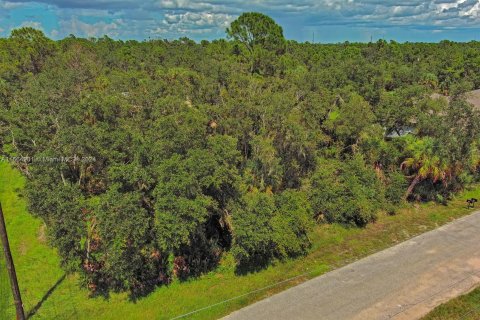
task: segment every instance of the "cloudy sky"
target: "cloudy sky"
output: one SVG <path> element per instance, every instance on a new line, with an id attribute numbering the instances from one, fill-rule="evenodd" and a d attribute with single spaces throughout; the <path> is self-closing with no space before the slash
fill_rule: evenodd
<path id="1" fill-rule="evenodd" d="M 269 15 L 282 25 L 287 38 L 302 41 L 311 41 L 314 33 L 316 42 L 368 41 L 371 37 L 375 40 L 382 39 L 402 41 L 438 41 L 444 39 L 461 41 L 480 40 L 480 0 L 302 0 L 126 0 L 39 0 L 35 1 L 23 0 L 0 0 L 0 36 L 8 36 L 12 28 L 30 26 L 41 29 L 51 38 L 58 39 L 72 34 L 83 37 L 98 37 L 106 34 L 113 38 L 141 40 L 151 38 L 171 39 L 186 36 L 195 40 L 225 38 L 225 29 L 232 20 L 244 11 L 258 11 Z"/>

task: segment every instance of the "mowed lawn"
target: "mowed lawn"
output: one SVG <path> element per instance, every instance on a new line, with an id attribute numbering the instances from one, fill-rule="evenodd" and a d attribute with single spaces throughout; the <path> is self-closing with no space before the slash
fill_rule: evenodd
<path id="1" fill-rule="evenodd" d="M 470 293 L 463 295 L 437 307 L 433 311 L 423 318 L 423 320 L 476 320 L 480 319 L 480 286 Z"/>
<path id="2" fill-rule="evenodd" d="M 55 251 L 46 244 L 45 229 L 42 222 L 28 214 L 25 200 L 21 195 L 25 180 L 18 172 L 5 163 L 0 163 L 0 200 L 4 208 L 14 258 L 16 263 L 21 290 L 23 294 L 27 313 L 36 307 L 37 311 L 30 319 L 143 319 L 171 319 L 198 309 L 204 309 L 185 318 L 192 319 L 216 319 L 251 303 L 306 280 L 354 261 L 360 258 L 437 227 L 472 211 L 465 208 L 465 199 L 472 196 L 480 197 L 480 186 L 465 192 L 450 202 L 448 206 L 437 205 L 432 203 L 410 206 L 400 210 L 396 216 L 380 214 L 377 222 L 363 229 L 347 228 L 337 225 L 319 225 L 312 235 L 313 246 L 310 253 L 305 257 L 276 264 L 263 271 L 242 276 L 236 275 L 232 257 L 226 254 L 217 270 L 199 278 L 184 282 L 175 282 L 169 286 L 159 288 L 150 295 L 135 302 L 130 301 L 127 294 L 113 294 L 108 298 L 88 298 L 88 291 L 80 288 L 76 275 L 71 275 L 61 281 L 64 274 L 59 265 L 59 259 Z M 1 319 L 12 318 L 14 310 L 4 291 L 9 289 L 4 270 L 0 274 L 1 279 L 0 294 Z M 278 285 L 274 284 L 296 276 L 296 278 Z M 9 305 L 5 315 L 4 305 Z M 228 299 L 232 300 L 220 303 Z"/>

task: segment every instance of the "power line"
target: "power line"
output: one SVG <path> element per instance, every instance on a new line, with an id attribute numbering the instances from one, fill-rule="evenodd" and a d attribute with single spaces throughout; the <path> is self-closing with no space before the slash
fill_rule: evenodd
<path id="1" fill-rule="evenodd" d="M 198 309 L 182 315 L 172 318 L 170 319 L 173 320 L 180 319 L 194 314 L 214 307 L 220 305 L 224 304 L 231 301 L 236 300 L 249 295 L 277 286 L 281 284 L 289 282 L 299 278 L 307 276 L 313 273 L 315 271 L 309 271 L 294 277 L 266 286 L 246 293 L 229 299 L 224 300 L 214 304 Z"/>
<path id="2" fill-rule="evenodd" d="M 480 309 L 480 307 L 477 307 L 473 309 L 464 314 L 459 318 L 462 320 L 468 319 L 467 318 L 468 316 L 475 312 L 479 311 Z"/>

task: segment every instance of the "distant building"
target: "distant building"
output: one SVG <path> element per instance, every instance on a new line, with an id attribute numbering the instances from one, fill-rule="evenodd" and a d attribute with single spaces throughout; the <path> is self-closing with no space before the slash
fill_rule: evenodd
<path id="1" fill-rule="evenodd" d="M 388 133 L 385 134 L 385 138 L 390 139 L 398 138 L 401 137 L 405 136 L 409 134 L 413 134 L 414 130 L 412 127 L 407 127 L 407 126 L 395 131 Z"/>

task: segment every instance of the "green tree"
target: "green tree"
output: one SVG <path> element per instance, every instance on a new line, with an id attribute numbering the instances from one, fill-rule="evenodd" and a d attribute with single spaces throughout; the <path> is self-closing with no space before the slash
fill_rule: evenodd
<path id="1" fill-rule="evenodd" d="M 226 29 L 227 36 L 241 43 L 247 51 L 247 56 L 251 63 L 250 71 L 253 73 L 263 70 L 265 74 L 273 75 L 276 69 L 275 65 L 276 55 L 284 52 L 286 43 L 283 33 L 282 27 L 275 23 L 273 19 L 261 13 L 253 12 L 242 13 L 242 15 L 231 23 L 230 27 Z"/>
<path id="2" fill-rule="evenodd" d="M 394 212 L 407 191 L 428 199 L 448 195 L 478 178 L 479 114 L 462 96 L 466 90 L 480 88 L 479 42 L 461 43 L 446 41 L 439 44 L 397 42 L 318 44 L 285 41 L 282 28 L 267 16 L 257 13 L 244 13 L 226 30 L 231 41 L 221 40 L 195 42 L 185 37 L 177 40 L 119 41 L 108 38 L 84 39 L 73 36 L 54 42 L 39 31 L 29 28 L 14 30 L 11 36 L 0 40 L 0 144 L 2 154 L 35 157 L 75 157 L 71 161 L 21 162 L 15 164 L 27 177 L 26 193 L 31 211 L 45 221 L 50 243 L 58 249 L 65 270 L 78 272 L 92 292 L 108 294 L 108 290 L 129 291 L 135 296 L 145 294 L 158 285 L 212 271 L 217 267 L 224 252 L 231 250 L 238 266 L 264 266 L 274 260 L 297 256 L 309 250 L 308 232 L 314 220 L 361 227 L 374 220 L 380 208 Z M 449 92 L 449 99 L 431 99 L 432 90 Z M 398 137 L 407 129 L 409 137 Z"/>
<path id="3" fill-rule="evenodd" d="M 99 294 L 105 294 L 109 289 L 122 290 L 130 290 L 133 296 L 142 295 L 153 290 L 160 280 L 159 275 L 166 263 L 160 259 L 165 256 L 158 247 L 157 242 L 152 232 L 153 218 L 144 207 L 141 193 L 135 192 L 119 192 L 119 185 L 114 185 L 97 200 L 98 204 L 93 207 L 90 213 L 91 217 L 86 217 L 89 222 L 89 234 L 86 240 L 86 255 L 83 265 L 86 283 L 93 292 Z"/>
<path id="4" fill-rule="evenodd" d="M 31 72 L 36 74 L 40 72 L 47 58 L 55 52 L 56 46 L 54 42 L 46 37 L 42 31 L 29 27 L 24 27 L 22 28 L 12 30 L 10 37 L 14 44 L 17 48 L 16 53 L 18 54 L 16 62 L 23 72 Z"/>
<path id="5" fill-rule="evenodd" d="M 434 138 L 428 137 L 418 139 L 409 137 L 407 140 L 407 149 L 411 156 L 405 159 L 400 167 L 413 173 L 411 182 L 404 195 L 404 199 L 407 199 L 421 181 L 427 179 L 431 179 L 433 183 L 440 181 L 446 183 L 452 176 L 454 168 L 447 162 L 447 159 L 443 158 L 438 155 L 438 145 Z"/>
<path id="6" fill-rule="evenodd" d="M 226 31 L 228 36 L 242 43 L 252 55 L 256 47 L 260 47 L 264 49 L 273 51 L 282 50 L 285 44 L 282 27 L 275 23 L 273 19 L 261 13 L 253 12 L 242 13 L 239 18 L 232 22 L 230 26 Z"/>
<path id="7" fill-rule="evenodd" d="M 384 198 L 380 182 L 372 169 L 366 166 L 361 156 L 355 156 L 353 159 L 343 162 L 336 160 L 318 159 L 317 168 L 310 180 L 307 188 L 311 205 L 317 221 L 323 221 L 331 223 L 336 222 L 349 225 L 364 226 L 368 223 L 376 219 L 376 212 L 381 204 L 384 202 Z"/>
<path id="8" fill-rule="evenodd" d="M 232 250 L 238 264 L 240 268 L 255 269 L 261 268 L 274 258 L 280 259 L 294 256 L 305 253 L 310 245 L 308 234 L 312 229 L 311 210 L 305 195 L 299 192 L 288 190 L 276 195 L 270 193 L 254 190 L 244 196 L 241 202 L 235 205 L 232 211 L 233 221 L 234 240 Z"/>

